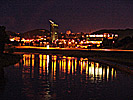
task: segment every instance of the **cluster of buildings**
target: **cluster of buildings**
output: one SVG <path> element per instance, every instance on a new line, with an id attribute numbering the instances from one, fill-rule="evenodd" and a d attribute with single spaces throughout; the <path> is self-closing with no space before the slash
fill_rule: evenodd
<path id="1" fill-rule="evenodd" d="M 16 37 L 12 37 L 11 35 L 10 40 L 13 43 L 20 43 L 17 45 L 23 45 L 40 46 L 46 46 L 48 45 L 52 47 L 69 48 L 101 48 L 105 47 L 112 48 L 117 41 L 118 39 L 118 34 L 116 33 L 99 32 L 87 33 L 73 33 L 69 30 L 65 32 L 67 33 L 59 33 L 58 30 L 58 25 L 53 22 L 54 21 L 49 20 L 50 22 L 50 32 L 46 34 L 45 33 L 41 35 L 36 35 L 32 36 L 32 38 L 18 37 L 20 36 Z M 40 30 L 43 31 L 45 30 Z"/>

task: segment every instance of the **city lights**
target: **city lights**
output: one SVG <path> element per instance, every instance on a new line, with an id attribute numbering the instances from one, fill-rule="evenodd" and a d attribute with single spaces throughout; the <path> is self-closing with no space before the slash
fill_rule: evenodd
<path id="1" fill-rule="evenodd" d="M 117 43 L 118 35 L 117 33 L 109 33 L 105 32 L 99 33 L 96 32 L 92 33 L 82 33 L 84 32 L 79 33 L 75 33 L 69 30 L 64 33 L 61 32 L 60 34 L 58 31 L 58 26 L 60 25 L 55 24 L 55 22 L 51 20 L 49 20 L 50 24 L 50 32 L 45 34 L 46 31 L 44 30 L 39 30 L 37 31 L 44 32 L 44 34 L 40 35 L 36 33 L 33 33 L 37 35 L 30 36 L 29 33 L 25 36 L 21 37 L 19 32 L 18 36 L 10 36 L 10 40 L 13 45 L 26 46 L 44 47 L 47 47 L 49 50 L 49 47 L 68 48 L 83 48 L 87 49 L 94 48 L 104 48 L 106 47 L 113 48 L 114 44 Z"/>

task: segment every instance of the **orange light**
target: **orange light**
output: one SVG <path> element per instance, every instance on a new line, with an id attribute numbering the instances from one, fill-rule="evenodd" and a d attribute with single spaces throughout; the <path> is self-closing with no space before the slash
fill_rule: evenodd
<path id="1" fill-rule="evenodd" d="M 83 41 L 81 41 L 81 44 L 83 44 Z"/>
<path id="2" fill-rule="evenodd" d="M 71 41 L 74 42 L 74 40 Z"/>
<path id="3" fill-rule="evenodd" d="M 10 41 L 14 41 L 14 37 L 13 39 L 10 39 Z"/>

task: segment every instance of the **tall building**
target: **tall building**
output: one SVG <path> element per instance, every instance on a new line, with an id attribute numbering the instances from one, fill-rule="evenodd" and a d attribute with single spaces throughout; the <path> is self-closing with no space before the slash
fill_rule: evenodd
<path id="1" fill-rule="evenodd" d="M 57 39 L 58 39 L 58 25 L 53 22 L 54 21 L 49 20 L 49 21 L 51 24 L 50 23 L 50 28 L 51 38 L 52 42 Z"/>

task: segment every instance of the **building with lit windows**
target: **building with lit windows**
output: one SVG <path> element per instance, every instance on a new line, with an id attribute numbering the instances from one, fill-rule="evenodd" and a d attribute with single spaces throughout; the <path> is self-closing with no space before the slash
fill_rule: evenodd
<path id="1" fill-rule="evenodd" d="M 52 42 L 56 40 L 57 38 L 58 40 L 58 25 L 53 22 L 54 21 L 49 20 L 49 21 L 51 24 L 50 23 L 50 28 L 51 38 Z"/>
<path id="2" fill-rule="evenodd" d="M 91 43 L 92 44 L 96 47 L 104 46 L 105 48 L 105 46 L 112 47 L 114 43 L 116 43 L 118 39 L 118 34 L 117 33 L 113 33 L 109 32 L 111 33 L 107 32 L 109 33 L 102 32 L 104 33 L 99 33 L 95 32 L 91 34 L 87 34 L 86 37 L 86 41 L 87 43 Z"/>

